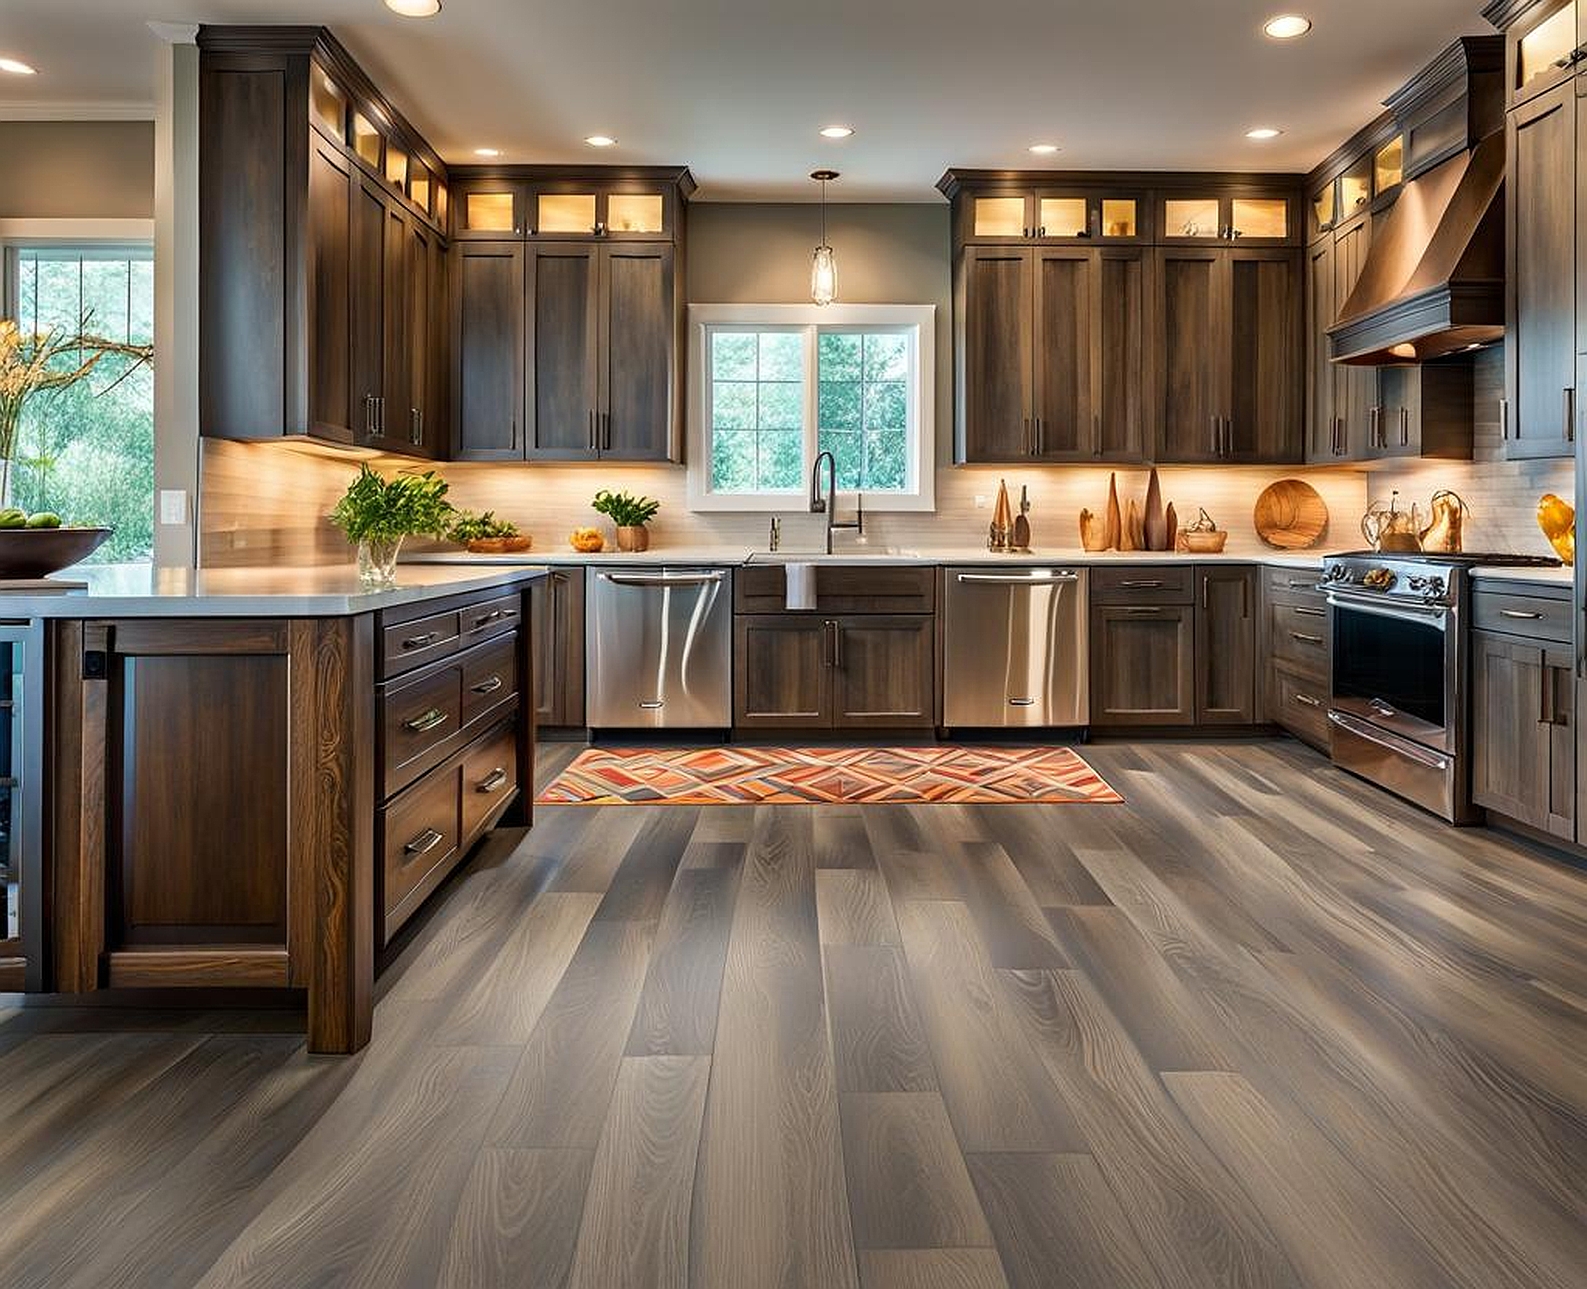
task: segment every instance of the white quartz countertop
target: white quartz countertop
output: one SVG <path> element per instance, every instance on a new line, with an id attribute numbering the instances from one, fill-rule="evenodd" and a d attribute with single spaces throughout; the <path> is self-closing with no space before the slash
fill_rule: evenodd
<path id="1" fill-rule="evenodd" d="M 396 588 L 378 590 L 362 588 L 353 565 L 291 568 L 240 568 L 205 570 L 156 569 L 143 565 L 79 566 L 57 575 L 58 579 L 87 583 L 86 590 L 64 592 L 0 591 L 0 616 L 52 618 L 143 617 L 324 617 L 363 614 L 450 595 L 494 588 L 545 576 L 543 565 L 520 561 L 467 570 L 449 566 L 399 566 Z"/>
<path id="2" fill-rule="evenodd" d="M 588 555 L 569 551 L 529 552 L 516 556 L 478 555 L 461 552 L 417 553 L 403 558 L 404 565 L 487 567 L 530 560 L 548 566 L 625 565 L 655 565 L 738 566 L 748 563 L 769 564 L 808 563 L 842 565 L 963 565 L 1156 564 L 1177 562 L 1255 564 L 1311 569 L 1320 568 L 1324 552 L 1300 551 L 1233 552 L 1217 555 L 1164 552 L 1089 552 L 1076 548 L 1036 549 L 1029 553 L 994 553 L 982 547 L 916 548 L 865 547 L 844 543 L 830 557 L 823 552 L 786 549 L 773 553 L 750 547 L 688 547 L 653 549 L 640 554 L 611 551 Z"/>
<path id="3" fill-rule="evenodd" d="M 1505 568 L 1501 567 L 1476 567 L 1469 570 L 1469 577 L 1478 580 L 1497 580 L 1563 586 L 1573 585 L 1574 573 L 1573 567 L 1556 567 Z"/>
<path id="4" fill-rule="evenodd" d="M 416 552 L 402 556 L 401 565 L 470 566 L 521 565 L 526 561 L 545 566 L 627 565 L 642 566 L 680 565 L 717 566 L 736 566 L 745 563 L 754 552 L 751 547 L 715 546 L 711 547 L 673 547 L 637 553 L 609 549 L 599 553 L 587 554 L 566 549 L 536 550 L 504 555 L 485 555 L 459 551 Z"/>

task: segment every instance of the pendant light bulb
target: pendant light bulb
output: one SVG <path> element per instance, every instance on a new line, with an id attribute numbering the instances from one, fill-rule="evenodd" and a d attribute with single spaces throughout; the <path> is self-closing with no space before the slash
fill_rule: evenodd
<path id="1" fill-rule="evenodd" d="M 827 241 L 826 224 L 826 186 L 829 181 L 838 177 L 837 171 L 819 170 L 812 173 L 811 178 L 821 182 L 821 237 L 813 257 L 811 276 L 811 297 L 816 306 L 827 306 L 837 299 L 837 269 L 834 251 Z"/>

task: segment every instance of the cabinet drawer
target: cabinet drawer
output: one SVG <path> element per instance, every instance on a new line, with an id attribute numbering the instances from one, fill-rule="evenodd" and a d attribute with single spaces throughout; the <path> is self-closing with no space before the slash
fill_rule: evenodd
<path id="1" fill-rule="evenodd" d="M 1090 576 L 1090 600 L 1092 604 L 1193 604 L 1195 582 L 1193 565 L 1170 565 L 1099 566 L 1092 569 Z"/>
<path id="2" fill-rule="evenodd" d="M 519 691 L 518 659 L 519 647 L 519 634 L 515 632 L 483 644 L 462 656 L 461 699 L 461 722 L 464 727 L 471 727 L 492 711 L 515 698 Z"/>
<path id="3" fill-rule="evenodd" d="M 465 845 L 471 843 L 496 813 L 510 801 L 519 785 L 517 757 L 517 734 L 514 722 L 508 722 L 472 745 L 463 755 L 461 790 L 461 826 Z"/>
<path id="4" fill-rule="evenodd" d="M 1270 603 L 1268 607 L 1268 634 L 1271 657 L 1276 661 L 1289 663 L 1308 670 L 1326 673 L 1330 660 L 1330 652 L 1327 610 L 1322 604 Z"/>
<path id="5" fill-rule="evenodd" d="M 462 725 L 462 680 L 465 663 L 461 660 L 435 669 L 411 681 L 387 689 L 382 700 L 383 796 L 389 796 L 448 755 Z"/>
<path id="6" fill-rule="evenodd" d="M 808 611 L 830 614 L 857 613 L 932 613 L 935 608 L 937 569 L 932 566 L 885 566 L 855 567 L 818 563 L 815 572 L 816 608 Z M 786 575 L 781 565 L 750 565 L 738 570 L 735 577 L 735 611 L 742 613 L 781 613 L 786 611 Z"/>
<path id="7" fill-rule="evenodd" d="M 1313 596 L 1320 601 L 1326 597 L 1320 587 L 1322 570 L 1279 567 L 1269 567 L 1264 570 L 1264 587 L 1270 595 L 1276 597 L 1296 597 L 1300 599 Z"/>
<path id="8" fill-rule="evenodd" d="M 460 610 L 461 632 L 465 646 L 489 635 L 517 626 L 522 612 L 521 595 L 513 594 L 483 601 Z"/>
<path id="9" fill-rule="evenodd" d="M 457 649 L 461 631 L 460 613 L 456 610 L 449 610 L 405 622 L 383 626 L 382 632 L 382 674 L 388 676 L 404 672 L 447 655 Z"/>
<path id="10" fill-rule="evenodd" d="M 1559 643 L 1569 643 L 1571 638 L 1571 605 L 1570 600 L 1478 591 L 1473 597 L 1473 628 Z"/>
<path id="11" fill-rule="evenodd" d="M 380 811 L 383 942 L 388 940 L 424 898 L 444 876 L 461 851 L 460 792 L 462 765 L 460 760 L 428 775 Z"/>
<path id="12" fill-rule="evenodd" d="M 1275 667 L 1271 672 L 1268 715 L 1273 722 L 1287 729 L 1305 741 L 1317 747 L 1326 747 L 1329 740 L 1327 713 L 1327 684 L 1312 673 L 1301 672 Z"/>

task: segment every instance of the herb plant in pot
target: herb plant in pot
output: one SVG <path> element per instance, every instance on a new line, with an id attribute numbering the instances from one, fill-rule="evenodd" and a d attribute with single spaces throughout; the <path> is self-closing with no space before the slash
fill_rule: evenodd
<path id="1" fill-rule="evenodd" d="M 628 552 L 648 551 L 650 534 L 646 526 L 659 511 L 660 502 L 646 497 L 637 497 L 626 492 L 616 493 L 601 489 L 592 500 L 592 508 L 611 519 L 616 527 L 618 550 Z"/>
<path id="2" fill-rule="evenodd" d="M 431 470 L 420 473 L 405 471 L 387 480 L 367 464 L 361 464 L 359 474 L 330 514 L 330 521 L 356 545 L 359 580 L 365 587 L 393 587 L 400 545 L 407 536 L 442 536 L 453 522 L 456 511 L 446 499 L 448 484 Z"/>

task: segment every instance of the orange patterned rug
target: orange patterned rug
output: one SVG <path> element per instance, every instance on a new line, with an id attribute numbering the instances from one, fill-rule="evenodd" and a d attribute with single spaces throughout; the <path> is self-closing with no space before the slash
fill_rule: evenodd
<path id="1" fill-rule="evenodd" d="M 1076 753 L 1069 748 L 913 747 L 786 748 L 737 745 L 704 749 L 602 748 L 584 750 L 539 796 L 540 803 L 582 805 L 903 804 L 1120 803 L 1123 799 Z"/>

